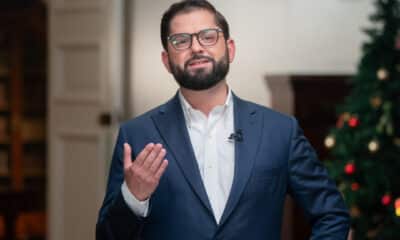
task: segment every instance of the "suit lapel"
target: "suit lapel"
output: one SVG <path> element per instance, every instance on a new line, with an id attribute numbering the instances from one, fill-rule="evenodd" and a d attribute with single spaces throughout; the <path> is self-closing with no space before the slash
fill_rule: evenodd
<path id="1" fill-rule="evenodd" d="M 235 141 L 235 165 L 234 176 L 231 191 L 223 214 L 220 223 L 221 227 L 227 220 L 237 204 L 249 178 L 252 170 L 253 164 L 259 145 L 262 128 L 262 115 L 256 111 L 255 106 L 244 101 L 233 95 L 234 99 L 234 123 L 235 131 L 241 130 L 243 137 L 242 141 Z"/>
<path id="2" fill-rule="evenodd" d="M 152 116 L 154 123 L 170 152 L 174 157 L 184 175 L 186 180 L 190 185 L 192 189 L 206 208 L 212 213 L 212 209 L 207 196 L 201 177 L 198 165 L 196 161 L 194 153 L 186 126 L 182 109 L 179 100 L 178 93 L 175 97 L 160 108 L 159 112 Z"/>

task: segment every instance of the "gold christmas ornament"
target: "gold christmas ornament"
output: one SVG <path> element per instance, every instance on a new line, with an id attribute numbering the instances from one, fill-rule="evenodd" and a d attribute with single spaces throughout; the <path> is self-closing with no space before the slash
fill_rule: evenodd
<path id="1" fill-rule="evenodd" d="M 352 206 L 350 209 L 350 214 L 354 219 L 354 217 L 358 217 L 362 214 L 361 213 L 360 209 L 356 206 Z"/>
<path id="2" fill-rule="evenodd" d="M 334 147 L 335 143 L 335 138 L 331 135 L 330 135 L 326 137 L 324 142 L 325 146 L 329 149 L 333 147 Z"/>
<path id="3" fill-rule="evenodd" d="M 373 153 L 379 150 L 379 142 L 377 140 L 373 140 L 369 142 L 368 147 L 369 151 Z"/>
<path id="4" fill-rule="evenodd" d="M 345 189 L 346 191 L 347 185 L 345 183 L 341 183 L 338 187 L 339 190 L 342 194 Z"/>
<path id="5" fill-rule="evenodd" d="M 387 80 L 389 76 L 389 72 L 384 68 L 382 68 L 378 70 L 377 75 L 378 79 L 382 81 L 383 81 Z"/>
<path id="6" fill-rule="evenodd" d="M 344 121 L 348 121 L 351 117 L 351 114 L 348 112 L 346 112 L 342 114 L 343 119 Z"/>
<path id="7" fill-rule="evenodd" d="M 376 96 L 374 98 L 373 96 L 370 100 L 370 104 L 373 106 L 371 107 L 378 108 L 382 105 L 382 99 L 380 97 Z"/>

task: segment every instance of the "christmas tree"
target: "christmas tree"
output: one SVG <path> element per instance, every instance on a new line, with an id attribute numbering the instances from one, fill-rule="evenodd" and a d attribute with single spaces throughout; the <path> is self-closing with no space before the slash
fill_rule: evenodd
<path id="1" fill-rule="evenodd" d="M 344 104 L 338 108 L 339 117 L 336 125 L 325 139 L 325 144 L 330 150 L 330 159 L 325 162 L 331 175 L 336 181 L 350 210 L 354 240 L 368 239 L 391 240 L 400 240 L 400 234 L 400 30 L 400 0 L 376 0 L 377 11 L 370 17 L 374 27 L 365 30 L 370 39 L 363 45 L 363 56 L 359 64 L 358 71 L 354 78 L 352 91 L 346 99 Z"/>

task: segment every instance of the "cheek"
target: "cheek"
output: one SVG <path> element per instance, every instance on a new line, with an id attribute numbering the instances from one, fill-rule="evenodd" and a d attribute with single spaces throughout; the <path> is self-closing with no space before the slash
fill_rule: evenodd
<path id="1" fill-rule="evenodd" d="M 229 56 L 229 51 L 225 50 L 225 51 L 220 52 L 212 57 L 214 58 L 216 62 L 225 61 L 229 61 L 230 57 Z"/>
<path id="2" fill-rule="evenodd" d="M 175 54 L 177 55 L 172 55 L 170 58 L 170 62 L 171 62 L 175 65 L 179 66 L 183 68 L 185 63 L 190 57 L 188 57 L 183 54 Z"/>
<path id="3" fill-rule="evenodd" d="M 221 60 L 227 56 L 229 57 L 229 51 L 226 45 L 222 43 L 218 44 L 215 49 L 210 49 L 209 55 L 215 59 L 216 61 L 220 61 Z"/>

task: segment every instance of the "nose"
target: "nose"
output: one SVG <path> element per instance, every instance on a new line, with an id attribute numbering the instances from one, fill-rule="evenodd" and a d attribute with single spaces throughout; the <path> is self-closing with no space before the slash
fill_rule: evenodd
<path id="1" fill-rule="evenodd" d="M 200 44 L 198 39 L 196 35 L 193 35 L 192 38 L 192 43 L 191 48 L 193 52 L 202 52 L 204 49 L 202 45 Z"/>

